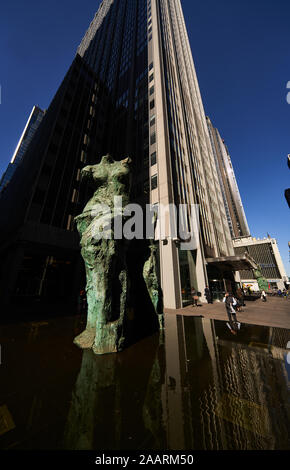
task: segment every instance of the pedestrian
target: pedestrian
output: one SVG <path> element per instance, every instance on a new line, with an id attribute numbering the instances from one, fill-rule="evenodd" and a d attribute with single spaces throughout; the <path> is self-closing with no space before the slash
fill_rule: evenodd
<path id="1" fill-rule="evenodd" d="M 212 304 L 213 303 L 212 294 L 208 286 L 206 286 L 205 289 L 204 293 L 208 303 L 210 304 L 210 303 Z"/>
<path id="2" fill-rule="evenodd" d="M 229 320 L 229 325 L 232 333 L 235 334 L 238 328 L 238 324 L 235 309 L 236 301 L 231 293 L 227 292 L 226 291 L 223 301 L 225 304 L 227 313 Z"/>
<path id="3" fill-rule="evenodd" d="M 196 307 L 198 306 L 198 293 L 195 288 L 192 288 L 191 290 L 191 294 L 193 302 L 193 306 L 197 306 Z"/>
<path id="4" fill-rule="evenodd" d="M 267 300 L 266 296 L 267 297 L 265 290 L 264 292 L 264 289 L 261 293 L 261 298 L 263 302 L 266 302 Z"/>
<path id="5" fill-rule="evenodd" d="M 244 306 L 245 306 L 244 299 L 244 293 L 242 289 L 240 288 L 238 288 L 236 292 L 237 300 L 238 311 L 242 311 L 241 307 Z"/>

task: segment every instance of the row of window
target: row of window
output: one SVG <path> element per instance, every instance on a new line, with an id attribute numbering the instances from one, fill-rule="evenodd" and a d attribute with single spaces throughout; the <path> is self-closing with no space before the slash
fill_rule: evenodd
<path id="1" fill-rule="evenodd" d="M 156 117 L 154 110 L 155 106 L 154 95 L 155 89 L 153 84 L 149 89 L 149 100 L 153 95 L 153 100 L 150 101 L 149 110 L 154 112 L 150 116 L 149 122 L 150 124 L 150 130 L 153 129 L 153 132 L 150 131 L 150 141 L 150 145 L 154 145 L 156 142 L 156 127 L 155 129 Z M 152 175 L 150 180 L 151 191 L 157 189 L 158 185 L 158 177 L 157 173 Z M 154 80 L 153 62 L 151 62 L 148 69 L 149 71 L 149 84 Z M 157 155 L 155 150 L 150 156 L 150 163 L 151 167 L 157 164 Z M 150 16 L 148 24 L 151 25 L 151 18 Z M 150 36 L 149 39 L 150 41 Z"/>
<path id="2" fill-rule="evenodd" d="M 151 41 L 152 37 L 152 24 L 151 7 L 151 1 L 148 1 L 148 35 L 149 33 L 148 41 Z"/>

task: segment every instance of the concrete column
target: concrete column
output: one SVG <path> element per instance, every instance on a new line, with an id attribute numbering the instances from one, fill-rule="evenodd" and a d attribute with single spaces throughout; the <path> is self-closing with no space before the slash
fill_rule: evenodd
<path id="1" fill-rule="evenodd" d="M 164 298 L 164 307 L 173 309 L 182 308 L 182 302 L 181 289 L 179 263 L 178 250 L 174 242 L 170 238 L 165 246 L 161 240 L 160 245 L 160 258 L 161 284 L 163 292 Z"/>
<path id="2" fill-rule="evenodd" d="M 240 284 L 241 284 L 241 280 L 239 271 L 235 271 L 234 273 L 234 277 L 235 281 L 236 282 Z"/>
<path id="3" fill-rule="evenodd" d="M 206 302 L 206 299 L 204 295 L 204 291 L 207 284 L 207 276 L 206 267 L 204 261 L 204 257 L 202 251 L 202 246 L 200 243 L 199 246 L 197 250 L 196 263 L 196 269 L 197 287 L 198 291 L 200 291 L 202 295 L 201 295 L 200 299 L 202 302 Z"/>
<path id="4" fill-rule="evenodd" d="M 166 207 L 174 202 L 171 162 L 168 132 L 166 97 L 164 78 L 161 37 L 161 32 L 158 24 L 159 22 L 156 1 L 152 0 L 152 42 L 149 47 L 150 51 L 149 55 L 152 57 L 154 65 L 154 79 L 155 95 L 154 93 L 155 106 L 154 113 L 156 117 L 156 133 L 157 167 L 151 168 L 151 172 L 150 176 L 157 171 L 158 179 L 158 189 L 151 191 L 150 200 L 152 204 L 158 203 Z M 178 251 L 174 241 L 170 238 L 170 232 L 166 231 L 165 235 L 167 244 L 160 240 L 160 266 L 161 282 L 164 298 L 164 307 L 175 309 L 182 306 Z"/>

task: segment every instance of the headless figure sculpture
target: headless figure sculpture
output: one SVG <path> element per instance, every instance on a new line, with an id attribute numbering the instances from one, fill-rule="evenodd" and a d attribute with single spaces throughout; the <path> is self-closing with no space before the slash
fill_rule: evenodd
<path id="1" fill-rule="evenodd" d="M 97 354 L 116 352 L 122 349 L 124 340 L 124 325 L 126 313 L 127 287 L 126 246 L 126 240 L 114 240 L 113 225 L 111 231 L 111 239 L 99 237 L 96 228 L 100 229 L 112 222 L 114 200 L 114 196 L 122 196 L 124 205 L 128 203 L 130 187 L 130 162 L 128 158 L 121 161 L 114 161 L 109 154 L 102 158 L 100 164 L 88 166 L 82 169 L 82 178 L 91 178 L 96 188 L 93 196 L 89 201 L 80 215 L 75 218 L 81 238 L 81 253 L 85 263 L 87 283 L 86 287 L 88 308 L 88 313 L 86 330 L 73 341 L 82 348 L 91 348 Z M 108 213 L 97 214 L 96 208 L 101 204 L 106 204 L 112 210 Z"/>
<path id="2" fill-rule="evenodd" d="M 85 263 L 86 277 L 87 282 L 86 286 L 88 310 L 87 323 L 85 331 L 75 338 L 74 343 L 83 349 L 92 348 L 95 354 L 101 354 L 121 351 L 125 344 L 129 320 L 128 297 L 129 283 L 126 259 L 128 248 L 128 241 L 124 239 L 115 239 L 113 219 L 114 215 L 114 197 L 122 195 L 122 207 L 128 204 L 131 184 L 130 171 L 130 159 L 125 159 L 121 161 L 114 161 L 110 155 L 105 155 L 99 164 L 83 167 L 81 174 L 82 178 L 90 178 L 96 189 L 93 196 L 89 201 L 80 215 L 75 218 L 81 238 L 81 253 Z M 161 328 L 163 327 L 163 312 L 162 295 L 157 276 L 156 250 L 151 244 L 150 255 L 144 266 L 143 277 Z M 102 211 L 98 210 L 104 203 L 106 207 Z M 121 210 L 121 219 L 123 211 Z"/>

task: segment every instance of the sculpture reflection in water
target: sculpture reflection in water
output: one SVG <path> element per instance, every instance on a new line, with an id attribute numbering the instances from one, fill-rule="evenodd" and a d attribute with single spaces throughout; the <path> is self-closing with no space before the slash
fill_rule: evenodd
<path id="1" fill-rule="evenodd" d="M 73 391 L 71 404 L 65 430 L 63 448 L 73 450 L 85 450 L 100 449 L 104 450 L 145 448 L 162 449 L 166 444 L 165 431 L 162 418 L 161 390 L 164 385 L 164 348 L 162 332 L 136 344 L 119 355 L 96 356 L 91 350 L 84 350 L 80 371 Z M 140 362 L 136 366 L 136 356 Z"/>
<path id="2" fill-rule="evenodd" d="M 94 193 L 81 214 L 75 218 L 81 238 L 81 253 L 85 263 L 87 285 L 86 285 L 88 313 L 86 330 L 74 340 L 75 344 L 84 349 L 92 348 L 95 354 L 101 354 L 121 351 L 127 345 L 136 340 L 142 332 L 155 333 L 163 323 L 163 310 L 161 292 L 158 281 L 155 247 L 152 245 L 149 258 L 143 261 L 143 266 L 139 267 L 138 262 L 135 262 L 133 272 L 130 277 L 130 270 L 131 242 L 125 239 L 116 239 L 114 235 L 113 210 L 115 197 L 122 197 L 123 208 L 119 217 L 124 220 L 123 207 L 129 203 L 131 184 L 131 160 L 127 158 L 120 161 L 114 161 L 110 155 L 105 155 L 99 164 L 83 167 L 81 174 L 82 178 L 89 179 L 94 188 Z M 97 213 L 96 208 L 105 204 L 109 208 L 107 212 Z M 143 281 L 136 285 L 135 278 L 142 276 L 143 267 Z M 142 305 L 146 305 L 147 313 L 142 319 Z M 100 236 L 101 230 L 106 231 L 106 237 Z M 142 259 L 142 248 L 138 254 Z M 148 304 L 148 296 L 151 301 L 151 305 Z M 138 300 L 139 308 L 136 308 Z"/>
<path id="3" fill-rule="evenodd" d="M 118 355 L 97 356 L 90 350 L 84 351 L 82 365 L 73 392 L 70 410 L 66 425 L 65 449 L 110 449 L 114 450 L 139 449 L 206 450 L 252 450 L 289 449 L 290 391 L 290 371 L 287 364 L 285 346 L 290 339 L 288 330 L 243 324 L 238 336 L 232 336 L 224 322 L 167 314 L 165 318 L 165 338 L 163 342 L 162 332 L 142 340 Z"/>

